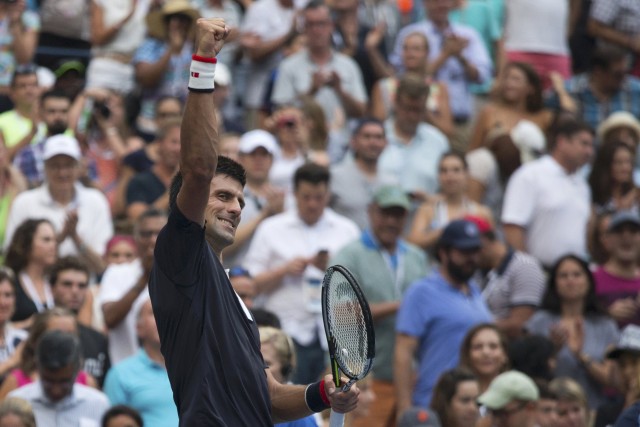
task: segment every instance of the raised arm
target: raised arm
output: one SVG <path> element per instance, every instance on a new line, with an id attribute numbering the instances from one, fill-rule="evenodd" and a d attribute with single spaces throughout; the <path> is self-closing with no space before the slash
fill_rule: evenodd
<path id="1" fill-rule="evenodd" d="M 183 179 L 182 186 L 177 197 L 177 206 L 185 217 L 199 224 L 204 225 L 204 211 L 209 197 L 210 185 L 216 170 L 219 147 L 218 127 L 212 95 L 213 81 L 212 64 L 213 60 L 222 47 L 228 31 L 223 20 L 218 17 L 213 19 L 201 19 L 197 20 L 196 55 L 192 64 L 190 91 L 187 100 L 181 128 L 181 151 L 180 168 Z"/>

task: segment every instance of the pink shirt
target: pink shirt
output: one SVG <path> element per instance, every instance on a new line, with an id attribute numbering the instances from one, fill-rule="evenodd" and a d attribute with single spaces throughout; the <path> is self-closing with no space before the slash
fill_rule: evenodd
<path id="1" fill-rule="evenodd" d="M 629 298 L 636 299 L 640 290 L 640 277 L 632 279 L 623 278 L 615 276 L 606 271 L 602 266 L 599 266 L 593 274 L 596 284 L 596 294 L 605 306 L 607 308 L 616 301 L 620 299 Z M 628 321 L 618 322 L 618 326 L 622 328 L 628 324 L 640 325 L 640 309 L 633 318 Z"/>

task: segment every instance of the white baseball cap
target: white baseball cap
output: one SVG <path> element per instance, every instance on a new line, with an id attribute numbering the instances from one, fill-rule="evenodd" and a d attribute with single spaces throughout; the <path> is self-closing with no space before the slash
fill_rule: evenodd
<path id="1" fill-rule="evenodd" d="M 268 132 L 260 129 L 256 129 L 245 133 L 241 136 L 239 144 L 239 153 L 248 154 L 260 147 L 266 149 L 269 154 L 274 155 L 279 150 L 277 142 L 274 136 Z"/>
<path id="2" fill-rule="evenodd" d="M 45 161 L 57 155 L 65 155 L 71 157 L 76 160 L 80 160 L 81 156 L 81 150 L 78 141 L 73 137 L 63 134 L 59 134 L 48 138 L 45 142 L 43 156 Z"/>

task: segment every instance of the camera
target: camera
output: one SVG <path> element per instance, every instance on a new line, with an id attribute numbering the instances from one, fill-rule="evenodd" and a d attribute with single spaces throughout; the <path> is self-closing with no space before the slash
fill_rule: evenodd
<path id="1" fill-rule="evenodd" d="M 105 119 L 109 118 L 111 114 L 111 112 L 108 106 L 103 102 L 95 102 L 94 105 L 94 112 L 99 115 Z"/>

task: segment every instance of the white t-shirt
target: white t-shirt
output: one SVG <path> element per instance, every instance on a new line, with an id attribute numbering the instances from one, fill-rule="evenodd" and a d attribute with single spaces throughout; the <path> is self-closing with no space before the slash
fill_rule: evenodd
<path id="1" fill-rule="evenodd" d="M 109 351 L 112 365 L 116 364 L 120 361 L 132 355 L 138 350 L 139 346 L 136 331 L 136 321 L 137 313 L 142 303 L 149 298 L 148 288 L 145 289 L 136 299 L 127 315 L 120 324 L 108 331 L 109 347 Z M 143 268 L 140 260 L 136 259 L 130 263 L 119 264 L 108 267 L 103 276 L 100 287 L 99 300 L 100 306 L 105 306 L 103 304 L 120 300 L 135 284 L 143 273 Z"/>
<path id="2" fill-rule="evenodd" d="M 146 33 L 146 24 L 145 19 L 150 7 L 150 0 L 136 0 L 134 15 L 122 27 L 109 42 L 101 46 L 94 46 L 91 53 L 95 56 L 110 52 L 133 54 L 137 48 L 141 45 Z M 108 28 L 122 21 L 129 13 L 132 6 L 133 0 L 92 0 L 103 10 L 103 24 Z"/>
<path id="3" fill-rule="evenodd" d="M 591 200 L 589 187 L 581 173 L 568 174 L 549 154 L 519 168 L 510 179 L 505 193 L 502 217 L 503 224 L 512 224 L 524 227 L 526 238 L 526 251 L 535 257 L 546 267 L 550 267 L 562 256 L 569 253 L 584 257 L 587 253 L 586 242 L 586 227 L 591 213 L 590 206 Z"/>
<path id="4" fill-rule="evenodd" d="M 518 51 L 560 55 L 569 55 L 569 50 L 567 37 L 569 16 L 569 0 L 509 0 L 506 4 L 505 45 L 506 51 Z"/>

